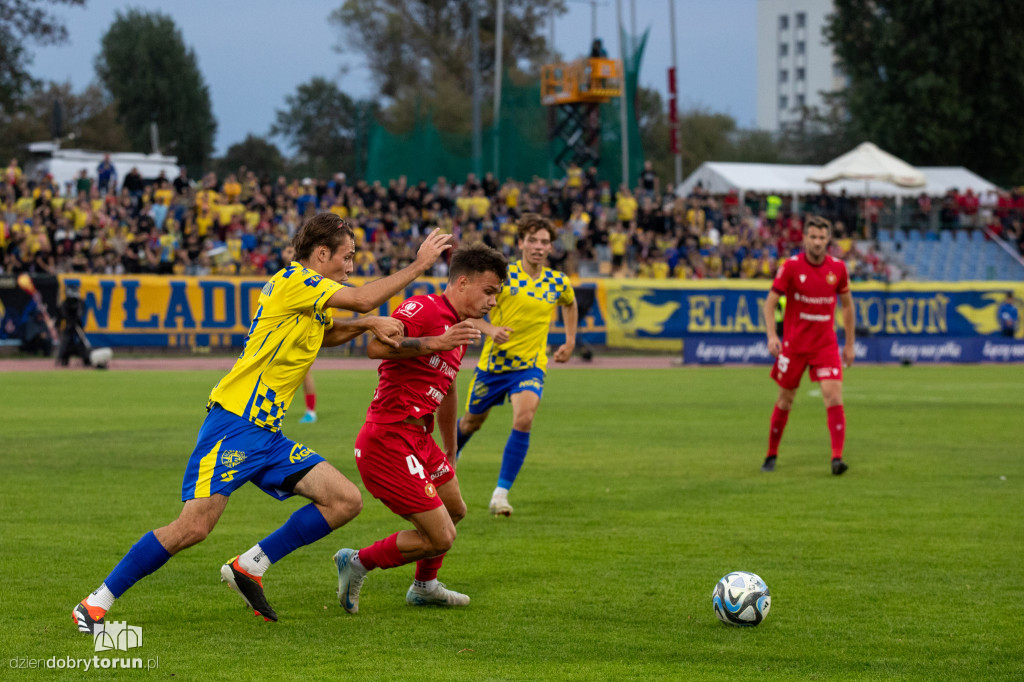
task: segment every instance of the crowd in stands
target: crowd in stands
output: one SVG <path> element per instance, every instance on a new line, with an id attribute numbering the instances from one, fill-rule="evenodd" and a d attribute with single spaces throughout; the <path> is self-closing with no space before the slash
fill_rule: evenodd
<path id="1" fill-rule="evenodd" d="M 687 198 L 666 194 L 648 162 L 634 189 L 599 180 L 596 170 L 570 166 L 565 177 L 553 182 L 537 177 L 527 182 L 471 174 L 457 183 L 444 178 L 411 184 L 404 176 L 387 182 L 348 181 L 342 172 L 329 179 L 261 178 L 244 167 L 222 179 L 211 173 L 193 181 L 182 168 L 180 176 L 146 181 L 134 170 L 121 179 L 102 163 L 93 173 L 83 170 L 75 182 L 59 188 L 51 177 L 25 178 L 15 159 L 7 166 L 0 198 L 0 271 L 7 273 L 132 273 L 267 276 L 282 268 L 285 248 L 306 216 L 328 210 L 350 221 L 357 235 L 356 276 L 385 275 L 413 261 L 421 238 L 435 225 L 455 235 L 458 243 L 484 242 L 512 256 L 516 246 L 516 216 L 532 211 L 553 219 L 558 231 L 551 257 L 552 266 L 575 275 L 693 279 L 714 278 L 772 278 L 780 261 L 800 249 L 803 214 L 815 212 L 834 220 L 833 254 L 846 260 L 853 280 L 889 279 L 889 266 L 859 238 L 870 237 L 887 208 L 883 201 L 855 201 L 844 196 L 786 197 L 731 193 L 712 196 L 698 188 Z M 943 227 L 987 224 L 993 231 L 1024 246 L 1021 216 L 1024 211 L 1024 195 L 1017 192 L 982 198 L 952 193 L 938 202 Z M 922 195 L 910 220 L 925 220 L 936 211 L 931 199 Z M 446 264 L 438 262 L 433 275 L 446 276 Z"/>

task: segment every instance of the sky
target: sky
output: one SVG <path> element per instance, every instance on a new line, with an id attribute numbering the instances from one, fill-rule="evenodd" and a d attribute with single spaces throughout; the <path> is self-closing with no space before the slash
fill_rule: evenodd
<path id="1" fill-rule="evenodd" d="M 160 12 L 173 18 L 187 47 L 193 50 L 210 93 L 213 114 L 218 123 L 214 154 L 220 155 L 250 134 L 266 136 L 278 110 L 285 108 L 285 98 L 314 76 L 328 77 L 355 98 L 371 97 L 374 91 L 369 72 L 356 52 L 338 53 L 334 48 L 340 41 L 340 32 L 326 20 L 332 9 L 341 5 L 341 0 L 255 0 L 224 2 L 205 0 L 176 0 L 167 3 L 148 0 L 86 0 L 86 8 L 57 6 L 55 12 L 66 20 L 70 40 L 63 46 L 29 46 L 34 58 L 29 70 L 37 79 L 69 82 L 79 92 L 96 79 L 94 65 L 102 36 L 109 28 L 118 12 L 133 8 Z M 675 0 L 677 53 L 680 110 L 703 108 L 733 116 L 741 127 L 753 127 L 756 113 L 756 0 Z M 641 84 L 659 90 L 667 98 L 667 70 L 672 62 L 669 14 L 670 0 L 621 0 L 624 25 L 631 28 L 634 7 L 637 32 L 651 28 L 640 77 Z M 618 53 L 615 0 L 566 0 L 569 12 L 554 22 L 555 45 L 566 59 L 589 53 L 593 10 L 597 14 L 597 33 L 613 58 Z"/>

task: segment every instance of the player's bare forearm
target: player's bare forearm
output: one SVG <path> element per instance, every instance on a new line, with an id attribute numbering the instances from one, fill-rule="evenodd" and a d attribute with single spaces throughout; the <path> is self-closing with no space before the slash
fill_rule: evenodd
<path id="1" fill-rule="evenodd" d="M 392 275 L 373 281 L 360 287 L 343 288 L 333 294 L 326 304 L 329 306 L 364 313 L 370 312 L 401 291 L 418 277 L 427 271 L 444 251 L 450 248 L 451 235 L 442 233 L 436 228 L 424 241 L 413 263 Z"/>
<path id="2" fill-rule="evenodd" d="M 852 365 L 855 357 L 855 316 L 854 305 L 851 292 L 847 292 L 840 295 L 845 338 L 844 359 L 847 365 Z"/>
<path id="3" fill-rule="evenodd" d="M 565 328 L 566 341 L 556 350 L 553 356 L 554 361 L 560 363 L 568 362 L 571 358 L 575 345 L 575 340 L 578 323 L 578 309 L 574 300 L 574 302 L 565 306 L 563 313 L 563 317 Z"/>
<path id="4" fill-rule="evenodd" d="M 780 297 L 779 293 L 772 288 L 769 292 L 764 304 L 763 313 L 766 326 L 767 345 L 769 351 L 772 355 L 777 357 L 781 351 L 781 343 L 776 332 L 775 321 L 775 311 L 779 301 Z"/>
<path id="5" fill-rule="evenodd" d="M 436 415 L 436 423 L 441 434 L 443 448 L 451 463 L 454 467 L 455 461 L 454 457 L 457 449 L 456 427 L 458 410 L 456 382 L 453 382 L 438 408 Z"/>
<path id="6" fill-rule="evenodd" d="M 367 331 L 368 327 L 365 322 L 360 318 L 354 318 L 349 320 L 335 320 L 331 328 L 325 332 L 322 346 L 327 347 L 337 346 L 348 342 L 356 338 Z"/>
<path id="7" fill-rule="evenodd" d="M 466 320 L 476 329 L 490 337 L 496 344 L 501 345 L 508 341 L 514 330 L 512 328 L 503 326 L 497 326 L 484 319 L 478 318 L 471 318 Z"/>
<path id="8" fill-rule="evenodd" d="M 400 359 L 424 356 L 437 352 L 436 341 L 441 337 L 399 337 L 395 339 L 398 347 L 391 347 L 374 338 L 367 344 L 367 355 L 372 359 Z"/>
<path id="9" fill-rule="evenodd" d="M 401 322 L 389 317 L 368 316 L 360 318 L 351 318 L 346 320 L 334 321 L 333 325 L 324 335 L 323 346 L 336 346 L 348 342 L 366 332 L 372 332 L 380 344 L 382 339 L 385 345 L 393 344 L 395 336 L 399 335 L 404 328 Z"/>

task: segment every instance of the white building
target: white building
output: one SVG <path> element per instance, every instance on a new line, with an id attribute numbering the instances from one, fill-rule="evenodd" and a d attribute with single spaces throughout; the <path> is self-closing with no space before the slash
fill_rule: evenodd
<path id="1" fill-rule="evenodd" d="M 846 78 L 837 65 L 830 45 L 826 43 L 823 32 L 828 16 L 833 10 L 832 0 L 759 0 L 757 19 L 757 127 L 764 130 L 776 131 L 785 123 L 799 120 L 803 107 L 823 107 L 824 103 L 821 93 L 842 89 L 846 84 Z"/>

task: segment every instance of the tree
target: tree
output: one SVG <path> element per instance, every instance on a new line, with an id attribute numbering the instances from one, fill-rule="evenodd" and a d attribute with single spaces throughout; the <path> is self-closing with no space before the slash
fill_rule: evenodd
<path id="1" fill-rule="evenodd" d="M 303 162 L 303 172 L 322 177 L 341 171 L 354 175 L 361 167 L 357 155 L 357 138 L 366 136 L 365 128 L 377 105 L 367 102 L 356 102 L 334 83 L 322 77 L 314 77 L 309 82 L 299 85 L 295 94 L 286 97 L 287 109 L 276 111 L 276 120 L 270 130 L 270 135 L 281 138 L 297 150 Z"/>
<path id="2" fill-rule="evenodd" d="M 336 48 L 339 52 L 357 52 L 364 57 L 381 96 L 391 101 L 389 109 L 397 114 L 394 120 L 404 123 L 412 118 L 410 112 L 419 107 L 434 111 L 434 121 L 442 130 L 469 131 L 472 89 L 471 4 L 462 0 L 347 0 L 328 19 L 340 30 L 341 38 Z M 546 25 L 552 15 L 558 16 L 566 11 L 565 0 L 504 0 L 504 67 L 512 72 L 522 67 L 535 75 L 542 64 L 553 58 L 544 36 Z M 491 97 L 495 65 L 494 50 L 496 25 L 495 2 L 476 0 L 479 10 L 481 79 L 484 102 Z M 581 44 L 581 53 L 588 46 Z"/>
<path id="3" fill-rule="evenodd" d="M 110 151 L 123 151 L 129 149 L 127 137 L 123 128 L 116 120 L 116 111 L 113 103 L 96 84 L 90 85 L 80 94 L 74 93 L 69 82 L 61 84 L 53 82 L 36 89 L 24 97 L 18 112 L 11 116 L 4 126 L 0 146 L 0 159 L 19 155 L 18 148 L 28 142 L 58 138 L 72 146 Z"/>
<path id="4" fill-rule="evenodd" d="M 13 113 L 22 98 L 36 83 L 26 68 L 31 62 L 31 54 L 25 49 L 25 42 L 30 39 L 41 45 L 59 44 L 67 40 L 67 31 L 63 21 L 48 11 L 43 5 L 57 5 L 84 6 L 86 0 L 0 0 L 0 112 L 6 117 Z"/>
<path id="5" fill-rule="evenodd" d="M 240 166 L 245 166 L 260 178 L 267 177 L 275 177 L 284 173 L 286 166 L 286 161 L 277 146 L 262 137 L 250 134 L 241 142 L 230 146 L 222 159 L 218 159 L 215 165 L 215 171 L 222 177 L 230 173 L 235 173 Z"/>
<path id="6" fill-rule="evenodd" d="M 1019 125 L 1024 104 L 1024 14 L 1016 3 L 999 0 L 872 0 L 835 0 L 833 13 L 824 32 L 850 82 L 840 98 L 854 132 L 917 165 L 964 165 L 1000 182 L 1024 180 L 1024 126 Z"/>
<path id="7" fill-rule="evenodd" d="M 174 154 L 196 174 L 212 150 L 216 124 L 212 114 L 208 89 L 200 72 L 194 52 L 185 46 L 181 35 L 171 18 L 162 14 L 130 9 L 123 14 L 119 11 L 113 24 L 101 40 L 101 51 L 96 60 L 96 71 L 102 83 L 116 100 L 119 120 L 125 128 L 134 151 L 150 151 L 150 124 L 157 122 L 162 150 Z"/>

